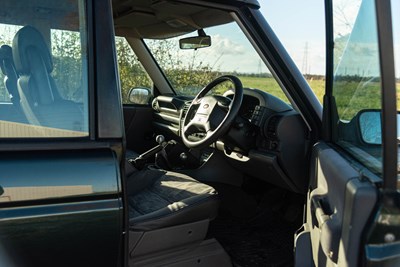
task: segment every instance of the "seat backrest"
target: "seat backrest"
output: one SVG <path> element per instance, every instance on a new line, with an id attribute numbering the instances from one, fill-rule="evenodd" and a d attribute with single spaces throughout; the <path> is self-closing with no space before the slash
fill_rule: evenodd
<path id="1" fill-rule="evenodd" d="M 19 76 L 17 87 L 21 100 L 21 107 L 25 114 L 30 124 L 52 127 L 70 130 L 82 131 L 83 119 L 83 113 L 79 105 L 74 102 L 61 98 L 55 83 L 51 75 L 53 68 L 52 56 L 48 47 L 41 33 L 35 28 L 31 26 L 25 26 L 17 32 L 13 40 L 13 57 L 16 69 Z"/>
<path id="2" fill-rule="evenodd" d="M 30 26 L 25 26 L 17 32 L 13 40 L 13 56 L 17 72 L 20 74 L 20 80 L 24 83 L 19 94 L 25 95 L 29 104 L 36 106 L 40 104 L 44 105 L 53 103 L 54 99 L 49 78 L 49 74 L 52 72 L 53 66 L 52 58 L 42 35 L 38 30 Z"/>

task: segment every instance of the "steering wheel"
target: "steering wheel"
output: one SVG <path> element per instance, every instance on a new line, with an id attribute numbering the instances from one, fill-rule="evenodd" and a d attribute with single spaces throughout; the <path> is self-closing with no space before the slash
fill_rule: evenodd
<path id="1" fill-rule="evenodd" d="M 189 148 L 200 148 L 208 146 L 214 142 L 220 137 L 228 131 L 239 111 L 243 97 L 243 87 L 241 82 L 236 76 L 226 75 L 217 78 L 204 87 L 196 96 L 191 103 L 187 111 L 181 127 L 182 138 L 185 145 Z M 218 95 L 207 95 L 207 93 L 220 84 L 229 80 L 233 85 L 234 96 L 232 100 L 226 97 Z M 196 138 L 190 138 L 189 135 L 197 134 Z"/>

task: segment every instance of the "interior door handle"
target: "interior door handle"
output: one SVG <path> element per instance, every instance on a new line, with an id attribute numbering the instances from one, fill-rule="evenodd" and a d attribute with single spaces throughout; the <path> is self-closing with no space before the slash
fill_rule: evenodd
<path id="1" fill-rule="evenodd" d="M 321 198 L 315 197 L 311 199 L 312 208 L 313 212 L 312 213 L 314 217 L 314 221 L 315 219 L 318 224 L 317 227 L 320 228 L 326 221 L 330 219 L 330 217 L 329 213 L 325 212 L 324 207 L 326 207 L 323 202 L 324 200 Z"/>

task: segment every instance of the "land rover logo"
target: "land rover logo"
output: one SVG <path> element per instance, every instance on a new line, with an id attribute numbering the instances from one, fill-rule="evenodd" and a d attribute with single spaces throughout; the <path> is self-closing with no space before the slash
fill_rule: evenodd
<path id="1" fill-rule="evenodd" d="M 207 109 L 209 106 L 209 104 L 204 104 L 203 107 L 205 109 Z"/>

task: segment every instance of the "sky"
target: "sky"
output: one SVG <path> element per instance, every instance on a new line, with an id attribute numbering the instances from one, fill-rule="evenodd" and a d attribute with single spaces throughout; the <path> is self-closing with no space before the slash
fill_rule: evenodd
<path id="1" fill-rule="evenodd" d="M 324 0 L 306 0 L 302 1 L 284 0 L 260 0 L 261 8 L 261 12 L 294 61 L 302 73 L 306 72 L 310 74 L 316 74 L 325 75 L 325 39 Z"/>

